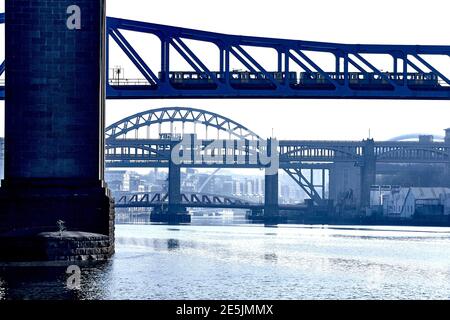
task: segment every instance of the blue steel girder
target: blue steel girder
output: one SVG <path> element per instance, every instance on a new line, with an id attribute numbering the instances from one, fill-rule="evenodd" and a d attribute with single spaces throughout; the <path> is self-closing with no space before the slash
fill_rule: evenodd
<path id="1" fill-rule="evenodd" d="M 192 144 L 192 140 L 183 143 L 182 147 L 178 152 L 181 161 L 180 165 L 184 167 L 189 167 L 254 168 L 263 168 L 270 165 L 266 162 L 265 155 L 260 152 L 266 152 L 267 145 L 261 145 L 261 141 L 237 140 L 199 140 Z M 148 163 L 149 166 L 163 163 L 167 165 L 172 158 L 172 150 L 182 140 L 158 139 L 115 139 L 111 138 L 106 140 L 105 155 L 107 164 L 118 164 L 119 160 L 128 163 Z"/>
<path id="2" fill-rule="evenodd" d="M 291 169 L 300 168 L 309 163 L 309 167 L 335 162 L 352 162 L 356 164 L 362 164 L 364 156 L 362 152 L 365 142 L 357 141 L 311 141 L 281 140 L 278 151 L 281 169 Z M 166 167 L 170 158 L 170 151 L 175 141 L 164 139 L 115 139 L 111 138 L 106 140 L 106 167 Z M 433 142 L 429 143 L 405 141 L 386 141 L 382 142 L 375 142 L 373 151 L 376 163 L 450 163 L 450 146 L 443 142 Z M 183 163 L 183 167 L 235 168 L 263 168 L 264 166 L 259 161 L 252 163 L 250 156 L 258 151 L 249 147 L 244 158 L 239 158 L 246 161 L 237 161 L 237 155 L 236 144 L 230 145 L 222 144 L 221 151 L 217 151 L 217 156 L 222 157 L 224 163 L 215 163 L 211 161 L 195 161 Z M 204 154 L 205 148 L 213 140 L 202 140 L 202 151 L 198 154 Z M 233 155 L 234 163 L 228 161 L 224 154 Z"/>
<path id="3" fill-rule="evenodd" d="M 107 96 L 112 99 L 131 98 L 304 98 L 363 98 L 386 99 L 450 99 L 450 82 L 446 76 L 447 72 L 432 65 L 426 56 L 431 55 L 450 56 L 450 46 L 388 45 L 375 45 L 345 44 L 270 38 L 230 35 L 116 18 L 108 18 L 108 33 L 114 34 L 123 30 L 155 35 L 160 40 L 161 48 L 156 48 L 161 55 L 161 68 L 151 72 L 159 77 L 160 83 L 143 85 L 140 81 L 133 85 L 126 79 L 122 82 L 110 82 L 107 86 Z M 196 40 L 214 45 L 218 49 L 219 71 L 207 67 L 210 57 L 203 60 L 185 40 Z M 264 61 L 258 61 L 247 48 L 272 48 L 277 55 L 277 70 L 269 70 L 264 67 Z M 386 72 L 379 68 L 366 55 L 387 55 L 393 58 L 392 72 Z M 194 71 L 172 70 L 170 62 L 170 50 L 178 52 Z M 334 70 L 325 69 L 314 56 L 315 52 L 331 54 L 336 61 Z M 235 71 L 231 69 L 230 60 L 232 55 L 246 67 L 247 71 Z M 292 65 L 300 66 L 300 74 L 292 70 Z M 398 67 L 398 60 L 402 61 L 402 71 Z M 357 72 L 350 71 L 350 67 L 356 68 Z M 390 64 L 382 69 L 391 69 Z M 412 68 L 413 72 L 408 71 L 408 66 Z"/>
<path id="4" fill-rule="evenodd" d="M 386 142 L 377 142 L 375 145 L 374 152 L 377 162 L 396 163 L 450 163 L 450 147 L 448 144 L 441 142 L 433 142 L 429 143 L 405 141 L 393 142 L 395 141 L 388 141 Z"/>
<path id="5" fill-rule="evenodd" d="M 323 200 L 322 198 L 317 191 L 315 187 L 316 187 L 312 182 L 303 175 L 302 170 L 301 168 L 290 168 L 288 169 L 284 169 L 284 170 L 301 188 L 308 196 L 311 199 L 317 204 L 321 204 Z M 322 186 L 323 189 L 326 186 Z"/>
<path id="6" fill-rule="evenodd" d="M 231 196 L 218 195 L 206 193 L 193 193 L 190 192 L 181 194 L 181 205 L 188 207 L 203 207 L 226 208 L 240 208 L 263 207 L 263 204 L 252 202 L 242 198 Z M 168 204 L 168 196 L 164 193 L 144 193 L 140 192 L 138 193 L 125 193 L 117 194 L 115 206 L 118 208 L 137 207 L 160 207 Z"/>
<path id="7" fill-rule="evenodd" d="M 393 99 L 450 99 L 450 81 L 447 69 L 433 65 L 426 56 L 450 56 L 450 46 L 434 45 L 376 45 L 346 44 L 232 35 L 183 28 L 144 22 L 107 17 L 107 75 L 109 80 L 106 86 L 106 95 L 107 99 L 196 98 L 298 98 Z M 132 31 L 145 34 L 152 34 L 159 38 L 160 44 L 161 65 L 160 70 L 153 70 L 149 67 L 150 63 L 143 58 L 126 38 L 121 31 Z M 111 41 L 115 42 L 141 74 L 142 79 L 109 79 L 109 68 L 110 64 L 109 47 Z M 208 69 L 208 62 L 192 49 L 186 40 L 197 40 L 212 44 L 218 48 L 219 70 Z M 277 70 L 269 70 L 263 66 L 265 61 L 258 61 L 246 47 L 275 49 L 277 57 Z M 367 54 L 392 56 L 393 60 L 392 72 L 383 71 L 367 58 Z M 171 69 L 170 50 L 177 51 L 195 72 L 189 72 Z M 335 67 L 331 70 L 325 69 L 317 59 L 309 54 L 314 52 L 327 53 L 334 57 Z M 235 71 L 231 69 L 230 59 L 232 55 L 246 67 L 249 71 Z M 0 99 L 4 99 L 4 84 L 0 82 Z M 0 77 L 5 71 L 5 61 L 0 66 Z M 176 74 L 190 78 L 175 80 Z M 301 72 L 293 71 L 292 65 L 300 67 Z M 0 16 L 0 23 L 4 23 L 5 16 L 3 12 Z M 398 69 L 398 60 L 401 60 L 402 71 Z M 350 67 L 355 68 L 356 72 L 351 71 Z M 390 65 L 382 69 L 390 69 Z"/>
<path id="8" fill-rule="evenodd" d="M 363 144 L 359 141 L 316 141 L 312 140 L 308 141 L 294 140 L 282 140 L 279 144 L 280 162 L 307 161 L 340 161 L 353 162 L 358 161 L 361 157 Z"/>

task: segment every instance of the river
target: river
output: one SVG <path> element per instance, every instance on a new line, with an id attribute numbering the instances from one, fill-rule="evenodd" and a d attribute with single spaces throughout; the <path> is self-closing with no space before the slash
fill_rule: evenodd
<path id="1" fill-rule="evenodd" d="M 365 226 L 281 225 L 277 227 L 266 227 L 223 218 L 206 218 L 194 217 L 192 225 L 169 226 L 165 225 L 116 225 L 116 254 L 110 262 L 81 265 L 80 289 L 71 289 L 67 287 L 66 265 L 33 263 L 6 265 L 0 266 L 0 299 L 450 299 L 450 228 L 430 227 L 409 227 Z"/>

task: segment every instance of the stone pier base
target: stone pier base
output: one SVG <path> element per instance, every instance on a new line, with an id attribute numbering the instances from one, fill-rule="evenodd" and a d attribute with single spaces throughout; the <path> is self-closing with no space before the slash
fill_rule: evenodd
<path id="1" fill-rule="evenodd" d="M 0 189 L 0 261 L 75 260 L 103 260 L 109 258 L 114 252 L 114 202 L 109 193 L 108 189 L 98 182 L 96 186 L 79 184 L 75 187 L 66 184 L 64 180 L 46 179 L 22 184 L 4 183 Z M 59 237 L 59 230 L 58 221 L 62 221 L 66 231 Z"/>
<path id="2" fill-rule="evenodd" d="M 100 261 L 109 259 L 114 252 L 114 243 L 105 235 L 83 232 L 66 231 L 62 232 L 38 232 L 21 230 L 1 235 L 0 238 L 1 261 L 95 261 Z"/>

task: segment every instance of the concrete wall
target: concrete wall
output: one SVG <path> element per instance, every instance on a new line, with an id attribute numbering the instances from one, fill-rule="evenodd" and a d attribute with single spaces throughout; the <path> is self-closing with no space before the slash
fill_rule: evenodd
<path id="1" fill-rule="evenodd" d="M 329 174 L 329 199 L 332 200 L 336 203 L 346 195 L 352 193 L 352 199 L 346 202 L 354 205 L 358 205 L 360 200 L 360 168 L 356 166 L 351 162 L 337 162 L 333 164 Z"/>

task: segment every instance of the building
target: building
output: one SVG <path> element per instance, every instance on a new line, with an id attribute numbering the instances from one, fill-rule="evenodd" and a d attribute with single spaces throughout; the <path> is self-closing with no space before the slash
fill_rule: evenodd
<path id="1" fill-rule="evenodd" d="M 450 210 L 445 211 L 445 205 L 450 206 L 450 188 L 435 187 L 431 188 L 412 187 L 410 188 L 401 188 L 392 190 L 391 193 L 383 195 L 383 211 L 385 216 L 392 218 L 408 219 L 414 216 L 427 216 L 449 214 Z"/>
<path id="2" fill-rule="evenodd" d="M 124 189 L 124 179 L 126 172 L 125 170 L 105 170 L 105 180 L 107 183 L 111 191 L 123 191 Z"/>
<path id="3" fill-rule="evenodd" d="M 141 176 L 134 172 L 126 172 L 124 176 L 123 185 L 123 191 L 136 192 L 140 192 L 145 190 L 142 187 L 142 186 L 144 182 L 141 180 Z"/>
<path id="4" fill-rule="evenodd" d="M 391 194 L 391 192 L 395 192 L 399 190 L 401 187 L 397 185 L 372 185 L 370 191 L 370 205 L 371 207 L 375 207 L 382 206 L 383 204 L 383 200 L 385 196 Z"/>
<path id="5" fill-rule="evenodd" d="M 289 203 L 290 201 L 290 190 L 289 186 L 284 184 L 282 186 L 280 183 L 279 190 L 280 188 L 279 192 L 280 200 L 282 203 Z"/>

